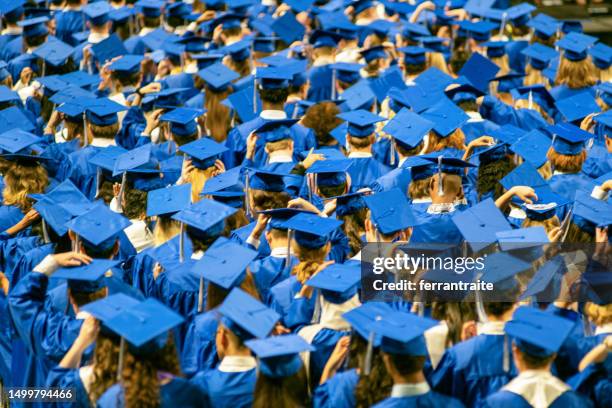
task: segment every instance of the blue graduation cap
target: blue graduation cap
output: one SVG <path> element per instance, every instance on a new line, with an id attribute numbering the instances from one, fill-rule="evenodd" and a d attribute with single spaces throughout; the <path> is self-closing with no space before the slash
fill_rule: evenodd
<path id="1" fill-rule="evenodd" d="M 143 61 L 144 57 L 140 55 L 125 55 L 110 64 L 109 68 L 111 71 L 130 74 L 138 72 L 140 70 L 141 62 Z"/>
<path id="2" fill-rule="evenodd" d="M 434 163 L 429 160 L 427 160 L 422 156 L 411 156 L 404 161 L 401 166 L 402 168 L 411 170 L 411 176 L 413 181 L 417 181 L 426 179 L 433 176 L 436 172 L 436 167 Z"/>
<path id="3" fill-rule="evenodd" d="M 269 143 L 291 138 L 291 133 L 290 128 L 299 121 L 296 119 L 280 119 L 278 120 L 268 120 L 264 121 L 261 125 L 254 129 L 254 132 L 258 135 L 262 137 L 265 143 Z"/>
<path id="4" fill-rule="evenodd" d="M 484 95 L 485 93 L 480 90 L 473 85 L 466 77 L 458 77 L 455 82 L 454 86 L 448 88 L 444 91 L 447 97 L 451 99 L 455 103 L 457 103 L 468 100 L 475 100 L 479 97 Z"/>
<path id="5" fill-rule="evenodd" d="M 495 78 L 500 69 L 499 67 L 487 58 L 477 53 L 473 53 L 467 62 L 463 66 L 459 72 L 459 75 L 465 76 L 475 87 L 486 93 L 488 89 L 488 85 L 491 79 Z"/>
<path id="6" fill-rule="evenodd" d="M 193 164 L 196 168 L 205 169 L 213 166 L 215 161 L 219 156 L 222 153 L 228 150 L 225 146 L 207 138 L 201 138 L 186 144 L 180 147 L 179 150 L 187 155 L 191 158 Z"/>
<path id="7" fill-rule="evenodd" d="M 542 245 L 548 243 L 549 241 L 545 228 L 542 226 L 535 226 L 537 227 L 521 228 L 513 230 L 497 232 L 496 237 L 502 251 L 514 250 Z"/>
<path id="8" fill-rule="evenodd" d="M 392 234 L 418 224 L 411 210 L 406 195 L 396 188 L 395 188 L 388 191 L 362 197 L 363 201 L 370 210 L 371 219 L 377 230 L 381 233 L 387 235 Z"/>
<path id="9" fill-rule="evenodd" d="M 409 46 L 405 47 L 402 47 L 397 50 L 404 54 L 404 62 L 409 65 L 424 65 L 426 61 L 426 54 L 427 50 L 424 48 L 416 46 Z"/>
<path id="10" fill-rule="evenodd" d="M 90 3 L 83 7 L 83 12 L 89 22 L 95 26 L 100 26 L 108 22 L 109 18 L 109 14 L 112 10 L 112 7 L 107 2 L 103 1 L 97 1 L 99 2 Z"/>
<path id="11" fill-rule="evenodd" d="M 560 289 L 560 280 L 567 269 L 565 262 L 562 256 L 558 255 L 549 260 L 543 265 L 539 269 L 530 281 L 518 300 L 526 300 L 535 296 L 538 301 L 556 300 L 558 296 L 558 288 L 555 287 L 557 283 Z"/>
<path id="12" fill-rule="evenodd" d="M 44 88 L 45 95 L 49 97 L 55 93 L 60 91 L 63 89 L 70 87 L 69 83 L 63 80 L 57 75 L 51 75 L 43 77 L 37 78 L 36 81 L 41 84 Z"/>
<path id="13" fill-rule="evenodd" d="M 385 46 L 376 46 L 360 51 L 361 56 L 363 57 L 366 62 L 366 63 L 370 63 L 372 61 L 376 59 L 383 59 L 388 57 L 388 55 L 384 47 Z"/>
<path id="14" fill-rule="evenodd" d="M 101 289 L 105 286 L 103 277 L 107 271 L 121 262 L 121 261 L 101 259 L 94 259 L 88 264 L 83 264 L 79 266 L 59 268 L 52 276 L 53 279 L 67 279 L 71 290 L 83 293 L 94 293 Z"/>
<path id="15" fill-rule="evenodd" d="M 294 42 L 303 38 L 305 31 L 304 27 L 295 17 L 293 13 L 287 12 L 280 17 L 275 20 L 271 27 L 278 36 L 282 39 L 284 43 L 289 44 Z"/>
<path id="16" fill-rule="evenodd" d="M 28 37 L 34 37 L 46 35 L 49 31 L 47 27 L 47 23 L 49 20 L 49 18 L 45 16 L 18 21 L 17 25 L 23 28 L 23 36 Z"/>
<path id="17" fill-rule="evenodd" d="M 343 314 L 342 318 L 348 322 L 354 331 L 366 341 L 370 340 L 372 332 L 372 327 L 374 323 L 393 311 L 393 309 L 387 304 L 383 302 L 367 302 Z M 382 339 L 380 335 L 376 335 L 372 342 L 372 347 L 379 347 Z"/>
<path id="18" fill-rule="evenodd" d="M 364 81 L 361 81 L 356 83 L 347 89 L 340 95 L 340 99 L 344 100 L 347 106 L 350 110 L 365 109 L 369 109 L 377 98 L 368 82 Z"/>
<path id="19" fill-rule="evenodd" d="M 567 155 L 577 155 L 581 153 L 585 146 L 585 142 L 593 137 L 593 135 L 585 131 L 574 125 L 567 123 L 557 123 L 559 124 L 552 125 L 546 128 L 549 133 L 553 135 L 552 147 L 557 153 Z"/>
<path id="20" fill-rule="evenodd" d="M 497 240 L 495 233 L 502 231 L 511 230 L 511 227 L 503 214 L 495 205 L 492 199 L 486 199 L 474 206 L 466 209 L 465 211 L 454 213 L 452 220 L 464 238 L 469 244 L 472 249 L 477 252 L 487 247 Z"/>
<path id="21" fill-rule="evenodd" d="M 3 85 L 0 85 L 0 102 L 4 103 L 9 102 L 13 102 L 20 101 L 20 98 L 18 93 L 14 91 Z"/>
<path id="22" fill-rule="evenodd" d="M 191 202 L 191 184 L 184 184 L 182 185 L 177 185 L 150 191 L 147 193 L 147 210 L 146 214 L 148 217 L 173 214 L 188 207 Z"/>
<path id="23" fill-rule="evenodd" d="M 533 34 L 537 37 L 546 41 L 547 40 L 557 33 L 560 24 L 557 20 L 542 13 L 540 13 L 535 17 L 528 22 L 527 21 L 527 26 L 533 28 Z"/>
<path id="24" fill-rule="evenodd" d="M 587 50 L 591 44 L 583 38 L 578 36 L 574 36 L 567 34 L 560 40 L 555 43 L 556 46 L 564 51 L 563 56 L 568 60 L 577 62 L 586 59 L 588 55 Z"/>
<path id="25" fill-rule="evenodd" d="M 342 221 L 332 219 L 328 218 L 324 218 L 312 213 L 299 213 L 285 222 L 284 227 L 293 231 L 293 237 L 298 244 L 309 249 L 317 249 L 323 247 L 329 240 L 330 234 L 342 225 Z"/>
<path id="26" fill-rule="evenodd" d="M 353 163 L 350 159 L 343 158 L 341 159 L 322 160 L 314 163 L 306 172 L 308 174 L 316 174 L 317 176 L 315 180 L 317 186 L 339 186 L 346 182 L 347 178 L 346 173 Z"/>
<path id="27" fill-rule="evenodd" d="M 318 273 L 312 276 L 306 283 L 307 285 L 320 290 L 323 297 L 329 302 L 336 304 L 341 304 L 349 300 L 356 295 L 360 285 L 361 275 L 361 266 L 357 263 L 352 264 L 334 264 L 330 265 Z"/>
<path id="28" fill-rule="evenodd" d="M 302 12 L 308 11 L 311 7 L 313 3 L 313 1 L 309 0 L 287 0 L 283 2 L 288 5 L 293 10 L 299 13 Z"/>
<path id="29" fill-rule="evenodd" d="M 594 233 L 595 227 L 606 227 L 612 224 L 612 205 L 605 201 L 592 198 L 588 192 L 578 191 L 576 194 L 573 210 L 573 221 L 581 230 Z"/>
<path id="30" fill-rule="evenodd" d="M 166 337 L 160 338 L 165 333 L 183 322 L 184 318 L 153 298 L 149 298 L 125 310 L 104 322 L 105 326 L 122 337 L 139 351 L 144 351 L 149 350 L 153 346 L 157 349 L 161 348 L 166 341 Z"/>
<path id="31" fill-rule="evenodd" d="M 463 8 L 472 16 L 480 17 L 484 17 L 485 13 L 492 8 L 495 3 L 495 0 L 468 0 L 465 4 Z"/>
<path id="32" fill-rule="evenodd" d="M 181 102 L 183 93 L 189 89 L 187 88 L 168 88 L 154 94 L 150 94 L 145 97 L 142 102 L 144 104 L 153 102 L 156 109 L 173 109 L 178 106 L 182 104 Z"/>
<path id="33" fill-rule="evenodd" d="M 411 39 L 415 41 L 420 37 L 425 37 L 432 36 L 426 26 L 420 24 L 408 22 L 403 24 L 403 28 L 402 35 L 407 38 Z"/>
<path id="34" fill-rule="evenodd" d="M 595 99 L 591 93 L 587 91 L 585 91 L 560 100 L 557 100 L 555 104 L 559 111 L 568 122 L 573 122 L 581 120 L 590 114 L 600 112 L 601 110 Z"/>
<path id="35" fill-rule="evenodd" d="M 236 79 L 240 78 L 240 75 L 223 64 L 219 62 L 202 69 L 198 72 L 198 76 L 207 83 L 208 86 L 217 91 L 223 91 Z"/>
<path id="36" fill-rule="evenodd" d="M 252 39 L 247 38 L 224 47 L 218 50 L 220 52 L 230 56 L 233 60 L 238 61 L 243 61 L 249 58 L 251 49 Z"/>
<path id="37" fill-rule="evenodd" d="M 198 131 L 196 118 L 204 114 L 204 111 L 200 109 L 184 108 L 180 107 L 172 110 L 165 113 L 160 117 L 160 121 L 170 123 L 170 132 L 179 136 L 188 136 L 192 135 Z"/>
<path id="38" fill-rule="evenodd" d="M 555 103 L 554 99 L 548 91 L 545 86 L 540 84 L 535 85 L 527 86 L 520 87 L 512 90 L 511 94 L 514 100 L 524 99 L 529 101 L 531 98 L 531 101 L 537 103 L 542 109 L 547 110 L 555 110 Z"/>
<path id="39" fill-rule="evenodd" d="M 238 288 L 234 288 L 228 295 L 218 309 L 218 312 L 221 316 L 221 323 L 239 337 L 243 341 L 255 338 L 265 338 L 272 330 L 280 318 L 279 314 L 245 292 Z"/>
<path id="40" fill-rule="evenodd" d="M 581 21 L 577 20 L 565 20 L 561 22 L 561 30 L 564 34 L 577 33 L 582 33 L 583 31 L 583 27 Z"/>
<path id="41" fill-rule="evenodd" d="M 253 39 L 253 50 L 257 52 L 266 53 L 273 53 L 276 49 L 276 44 L 279 38 L 274 36 L 258 36 Z"/>
<path id="42" fill-rule="evenodd" d="M 499 58 L 506 54 L 506 45 L 510 43 L 506 41 L 489 41 L 481 45 L 486 46 L 486 53 L 488 58 Z"/>
<path id="43" fill-rule="evenodd" d="M 383 131 L 393 137 L 399 145 L 406 149 L 414 149 L 421 143 L 425 137 L 434 126 L 434 123 L 407 109 L 403 108 L 389 121 L 383 129 Z"/>
<path id="44" fill-rule="evenodd" d="M 225 219 L 235 213 L 236 209 L 209 199 L 203 198 L 199 202 L 195 203 L 173 215 L 172 219 L 176 220 L 190 227 L 195 228 L 198 232 L 207 236 L 212 236 L 219 235 L 223 228 Z"/>
<path id="45" fill-rule="evenodd" d="M 381 336 L 381 350 L 386 353 L 413 356 L 428 356 L 427 348 L 424 336 L 425 331 L 437 325 L 437 321 L 410 313 L 395 311 L 382 316 L 380 320 L 375 320 L 371 327 L 372 331 Z"/>
<path id="46" fill-rule="evenodd" d="M 532 130 L 532 131 L 523 136 L 510 146 L 510 149 L 515 153 L 521 156 L 524 160 L 532 165 L 536 168 L 539 168 L 545 164 L 547 160 L 546 156 L 551 144 L 551 139 L 541 132 L 537 130 Z"/>
<path id="47" fill-rule="evenodd" d="M 538 357 L 547 357 L 557 352 L 570 334 L 574 327 L 575 322 L 532 307 L 522 306 L 515 310 L 512 320 L 506 323 L 504 329 L 505 333 L 512 337 L 517 347 L 523 352 L 531 356 Z"/>
<path id="48" fill-rule="evenodd" d="M 99 76 L 87 73 L 83 71 L 74 71 L 60 76 L 61 79 L 67 82 L 76 87 L 87 87 L 99 84 L 100 81 Z"/>
<path id="49" fill-rule="evenodd" d="M 16 106 L 11 106 L 11 107 L 4 109 L 0 112 L 0 131 L 3 132 L 8 131 L 14 129 L 20 129 L 26 131 L 34 131 L 35 127 L 31 120 Z"/>
<path id="50" fill-rule="evenodd" d="M 363 200 L 365 193 L 363 192 L 357 192 L 355 193 L 351 193 L 340 196 L 334 197 L 336 201 L 336 214 L 339 218 L 345 215 L 353 214 L 362 209 L 366 207 L 365 203 Z"/>
<path id="51" fill-rule="evenodd" d="M 517 257 L 513 256 L 507 252 L 496 252 L 487 256 L 484 261 L 484 266 L 482 275 L 480 279 L 485 282 L 494 284 L 495 291 L 506 291 L 517 287 L 518 283 L 514 276 L 531 269 L 531 263 L 524 261 Z"/>
<path id="52" fill-rule="evenodd" d="M 280 192 L 287 191 L 287 187 L 291 182 L 291 178 L 298 179 L 300 177 L 276 171 L 271 171 L 260 169 L 247 169 L 248 184 L 248 188 L 258 190 L 273 192 Z"/>
<path id="53" fill-rule="evenodd" d="M 303 367 L 303 363 L 299 353 L 313 350 L 312 346 L 304 340 L 300 335 L 290 335 L 274 336 L 259 340 L 249 340 L 245 342 L 245 345 L 250 348 L 259 360 L 259 370 L 261 374 L 268 378 L 277 379 L 289 377 L 297 373 Z"/>
<path id="54" fill-rule="evenodd" d="M 24 8 L 25 0 L 17 0 L 15 1 L 3 1 L 0 5 L 0 13 L 8 19 L 15 21 L 24 14 Z"/>
<path id="55" fill-rule="evenodd" d="M 164 3 L 159 0 L 138 0 L 135 4 L 136 8 L 146 17 L 153 17 L 151 18 L 160 17 Z"/>
<path id="56" fill-rule="evenodd" d="M 66 224 L 67 227 L 84 240 L 84 243 L 100 249 L 109 249 L 115 242 L 119 233 L 131 224 L 129 220 L 121 215 L 112 211 L 105 205 L 101 202 L 97 202 L 90 210 L 73 219 Z"/>
<path id="57" fill-rule="evenodd" d="M 56 40 L 49 40 L 34 50 L 32 53 L 42 59 L 47 63 L 53 66 L 59 66 L 65 63 L 68 58 L 72 56 L 74 49 L 67 44 L 59 40 L 55 39 Z"/>
<path id="58" fill-rule="evenodd" d="M 506 10 L 507 15 L 513 26 L 518 27 L 526 25 L 529 20 L 530 20 L 531 14 L 537 8 L 533 5 L 528 3 L 523 2 L 515 5 L 511 7 Z"/>
<path id="59" fill-rule="evenodd" d="M 246 275 L 245 271 L 250 262 L 254 260 L 257 256 L 257 252 L 223 238 L 219 238 L 220 243 L 217 243 L 207 250 L 203 257 L 193 266 L 192 271 L 200 275 L 205 279 L 224 289 L 229 290 L 240 285 L 244 279 Z"/>
<path id="60" fill-rule="evenodd" d="M 19 129 L 3 132 L 0 136 L 0 150 L 4 153 L 16 153 L 33 145 L 42 141 L 42 139 L 35 135 L 31 133 Z"/>
<path id="61" fill-rule="evenodd" d="M 487 21 L 475 21 L 463 20 L 458 22 L 460 29 L 467 33 L 471 38 L 478 42 L 485 42 L 489 40 L 491 36 L 491 31 L 499 27 L 497 24 Z"/>
<path id="62" fill-rule="evenodd" d="M 221 62 L 224 56 L 223 54 L 218 53 L 210 53 L 194 53 L 190 55 L 192 59 L 196 60 L 197 66 L 200 71 L 218 62 Z M 198 74 L 199 76 L 199 71 Z"/>
<path id="63" fill-rule="evenodd" d="M 441 137 L 447 137 L 458 128 L 460 128 L 469 118 L 466 113 L 445 97 L 433 106 L 421 113 L 422 117 L 434 123 L 434 126 L 433 130 Z"/>
<path id="64" fill-rule="evenodd" d="M 336 47 L 341 38 L 339 34 L 331 31 L 321 30 L 316 30 L 311 34 L 309 38 L 309 42 L 313 48 L 330 47 Z"/>
<path id="65" fill-rule="evenodd" d="M 612 63 L 612 47 L 609 46 L 603 43 L 597 43 L 588 50 L 596 67 L 602 70 L 608 69 Z"/>
<path id="66" fill-rule="evenodd" d="M 80 309 L 90 314 L 102 322 L 107 321 L 133 307 L 140 302 L 136 299 L 123 293 L 116 293 L 89 303 L 85 305 Z"/>
<path id="67" fill-rule="evenodd" d="M 550 61 L 557 57 L 559 54 L 556 50 L 539 43 L 534 43 L 520 51 L 521 53 L 529 58 L 529 64 L 535 69 L 542 71 L 549 65 Z"/>
<path id="68" fill-rule="evenodd" d="M 103 40 L 99 42 L 92 45 L 92 51 L 97 60 L 102 64 L 115 58 L 121 56 L 129 54 L 123 43 L 119 37 L 115 34 L 111 34 L 110 36 Z M 98 4 L 97 2 L 92 4 Z"/>
<path id="69" fill-rule="evenodd" d="M 277 89 L 284 88 L 288 87 L 290 78 L 292 80 L 292 75 L 280 67 L 258 67 L 256 73 L 256 78 L 259 82 L 259 86 L 263 89 Z"/>
<path id="70" fill-rule="evenodd" d="M 241 196 L 244 195 L 244 187 L 241 181 L 241 167 L 235 167 L 207 180 L 201 193 L 201 195 L 221 195 L 225 192 L 230 193 L 240 193 Z"/>
<path id="71" fill-rule="evenodd" d="M 117 123 L 118 119 L 117 113 L 123 111 L 127 110 L 127 107 L 111 100 L 107 98 L 99 98 L 97 99 L 93 99 L 83 100 L 79 102 L 86 113 L 86 119 L 91 123 L 98 126 L 108 126 Z"/>
<path id="72" fill-rule="evenodd" d="M 348 123 L 348 134 L 353 137 L 362 138 L 367 137 L 373 134 L 375 130 L 375 124 L 385 120 L 384 118 L 365 110 L 361 109 L 340 114 L 336 116 L 344 120 Z"/>

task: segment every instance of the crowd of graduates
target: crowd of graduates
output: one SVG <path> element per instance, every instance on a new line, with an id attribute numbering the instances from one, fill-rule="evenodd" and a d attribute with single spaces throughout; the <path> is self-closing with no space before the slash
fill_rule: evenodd
<path id="1" fill-rule="evenodd" d="M 608 226 L 612 223 L 612 134 L 612 48 L 582 30 L 580 22 L 556 20 L 526 3 L 512 5 L 504 0 L 395 1 L 387 0 L 210 0 L 174 1 L 0 0 L 0 165 L 2 200 L 0 215 L 0 406 L 123 407 L 535 407 L 612 407 L 612 316 Z M 482 280 L 496 284 L 496 298 L 480 293 L 456 293 L 451 300 L 415 298 L 406 294 L 366 301 L 362 278 L 362 247 L 368 243 L 419 246 L 435 244 L 467 248 L 475 255 L 487 254 Z M 23 402 L 7 392 L 11 387 L 72 390 L 73 401 Z M 434 282 L 456 280 L 453 271 L 419 270 L 416 277 Z M 569 242 L 584 251 L 547 257 L 553 249 Z M 514 243 L 547 250 L 499 251 Z M 587 298 L 571 297 L 577 287 L 589 289 Z"/>

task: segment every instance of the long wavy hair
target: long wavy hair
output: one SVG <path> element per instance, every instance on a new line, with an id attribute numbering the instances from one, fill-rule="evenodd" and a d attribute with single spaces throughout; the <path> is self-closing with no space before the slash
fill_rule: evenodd
<path id="1" fill-rule="evenodd" d="M 30 210 L 32 205 L 32 199 L 27 196 L 30 194 L 43 193 L 49 184 L 49 180 L 47 172 L 45 168 L 39 164 L 31 165 L 24 165 L 16 162 L 14 165 L 8 168 L 4 175 L 4 179 L 5 187 L 3 191 L 3 204 L 16 206 L 24 213 Z"/>
<path id="2" fill-rule="evenodd" d="M 368 212 L 367 208 L 363 208 L 352 213 L 341 216 L 339 218 L 343 223 L 342 228 L 349 241 L 350 251 L 350 256 L 353 256 L 361 250 L 362 244 L 361 237 L 365 230 L 365 221 Z"/>
<path id="3" fill-rule="evenodd" d="M 253 403 L 253 408 L 266 408 L 270 407 L 279 408 L 287 408 L 310 407 L 310 398 L 308 392 L 308 382 L 306 370 L 303 365 L 296 374 L 287 377 L 279 378 L 270 378 L 259 372 L 255 387 Z"/>
<path id="4" fill-rule="evenodd" d="M 155 246 L 159 246 L 168 241 L 180 233 L 180 222 L 174 220 L 169 217 L 165 216 L 158 216 L 155 225 L 153 232 L 153 237 Z"/>
<path id="5" fill-rule="evenodd" d="M 481 163 L 478 168 L 477 189 L 479 197 L 481 197 L 488 192 L 493 191 L 493 195 L 495 199 L 499 198 L 504 192 L 503 186 L 498 182 L 514 169 L 515 165 L 510 156 L 505 156 L 503 159 L 487 163 Z"/>
<path id="6" fill-rule="evenodd" d="M 582 167 L 586 159 L 586 152 L 584 149 L 577 155 L 565 155 L 558 153 L 551 147 L 547 153 L 547 157 L 551 165 L 554 170 L 572 174 L 579 173 L 582 169 Z"/>
<path id="7" fill-rule="evenodd" d="M 463 131 L 459 128 L 458 128 L 446 137 L 442 137 L 437 133 L 433 130 L 429 132 L 429 136 L 428 143 L 425 153 L 430 153 L 439 151 L 448 148 L 454 148 L 460 150 L 466 150 L 465 141 L 465 135 Z"/>
<path id="8" fill-rule="evenodd" d="M 365 362 L 367 351 L 368 342 L 359 335 L 352 336 L 349 348 L 349 365 L 356 365 L 359 369 L 359 378 L 355 390 L 356 407 L 361 408 L 367 408 L 388 397 L 394 384 L 391 378 L 388 374 L 383 361 L 381 352 L 379 348 L 375 348 L 372 352 L 370 373 L 366 376 L 365 371 Z"/>
<path id="9" fill-rule="evenodd" d="M 217 142 L 224 142 L 231 127 L 231 110 L 220 102 L 233 92 L 233 88 L 230 86 L 226 89 L 222 91 L 216 91 L 205 85 L 205 107 L 207 111 L 206 114 L 206 128 L 210 136 Z"/>
<path id="10" fill-rule="evenodd" d="M 564 85 L 572 89 L 576 89 L 590 87 L 596 84 L 597 80 L 597 72 L 595 67 L 592 62 L 588 58 L 581 61 L 571 61 L 564 57 L 562 57 L 559 66 L 555 82 L 556 85 Z"/>
<path id="11" fill-rule="evenodd" d="M 320 248 L 314 249 L 306 248 L 300 245 L 294 240 L 292 242 L 292 249 L 294 254 L 296 255 L 300 262 L 291 269 L 291 274 L 296 276 L 297 280 L 302 284 L 308 280 L 316 271 L 320 265 L 324 262 L 326 256 L 329 251 L 329 243 Z"/>
<path id="12" fill-rule="evenodd" d="M 548 89 L 550 89 L 550 83 L 541 70 L 536 69 L 531 66 L 531 64 L 527 64 L 525 70 L 526 75 L 523 79 L 524 86 L 543 85 Z"/>
<path id="13" fill-rule="evenodd" d="M 97 400 L 101 397 L 103 393 L 115 383 L 117 379 L 118 360 L 119 352 L 119 344 L 117 340 L 105 335 L 101 332 L 97 337 L 95 347 L 92 365 L 93 370 L 92 379 L 90 386 L 89 395 L 90 401 L 94 407 Z"/>
<path id="14" fill-rule="evenodd" d="M 195 203 L 201 200 L 200 194 L 202 191 L 207 180 L 214 177 L 214 173 L 216 169 L 215 165 L 204 169 L 195 168 L 186 175 L 186 181 L 191 184 L 191 199 L 193 203 Z"/>

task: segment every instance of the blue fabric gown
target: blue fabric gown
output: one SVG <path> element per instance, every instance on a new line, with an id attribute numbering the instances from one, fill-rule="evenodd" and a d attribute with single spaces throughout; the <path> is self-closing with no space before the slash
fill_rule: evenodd
<path id="1" fill-rule="evenodd" d="M 295 298 L 295 295 L 301 290 L 302 286 L 295 276 L 290 277 L 279 283 L 270 289 L 271 307 L 281 315 L 284 326 L 294 331 L 298 331 L 304 325 L 310 324 L 315 307 L 315 302 L 316 296 L 313 295 L 310 299 L 306 298 Z"/>
<path id="2" fill-rule="evenodd" d="M 351 369 L 343 372 L 339 372 L 322 384 L 317 387 L 313 396 L 313 408 L 353 408 L 356 404 L 355 393 L 355 389 L 359 380 L 359 375 L 355 369 Z"/>
<path id="3" fill-rule="evenodd" d="M 219 361 L 216 350 L 215 337 L 218 326 L 218 313 L 213 309 L 197 315 L 190 323 L 187 329 L 185 337 L 185 346 L 180 357 L 181 363 L 181 367 L 186 376 L 193 376 L 198 372 L 202 372 L 214 369 Z"/>
<path id="4" fill-rule="evenodd" d="M 0 208 L 0 231 L 3 232 L 9 228 L 13 226 L 23 218 L 24 214 L 18 207 L 11 205 L 2 205 Z"/>
<path id="5" fill-rule="evenodd" d="M 526 48 L 530 42 L 521 40 L 522 41 L 512 41 L 507 43 L 505 47 L 508 56 L 510 68 L 517 72 L 525 72 L 526 62 L 526 56 L 521 53 L 522 50 Z"/>
<path id="6" fill-rule="evenodd" d="M 318 102 L 331 99 L 333 72 L 329 65 L 323 65 L 319 66 L 313 66 L 308 73 L 308 78 L 310 85 L 308 91 L 307 100 L 314 102 Z"/>
<path id="7" fill-rule="evenodd" d="M 483 120 L 473 121 L 469 121 L 461 127 L 461 129 L 465 135 L 465 143 L 466 145 L 479 137 L 486 135 L 491 135 L 491 131 L 497 130 L 500 126 L 490 121 L 490 120 L 485 119 Z"/>
<path id="8" fill-rule="evenodd" d="M 56 37 L 62 41 L 72 46 L 77 46 L 77 41 L 73 38 L 73 34 L 84 31 L 85 29 L 85 20 L 84 13 L 79 10 L 67 10 L 65 11 L 60 11 L 55 14 L 56 26 Z"/>
<path id="9" fill-rule="evenodd" d="M 575 174 L 561 174 L 553 175 L 549 180 L 550 188 L 556 193 L 572 202 L 573 202 L 577 191 L 580 190 L 590 193 L 595 185 L 594 181 L 582 173 Z"/>
<path id="10" fill-rule="evenodd" d="M 432 386 L 437 391 L 456 398 L 466 403 L 467 406 L 477 406 L 489 395 L 499 390 L 517 374 L 514 367 L 511 352 L 508 346 L 509 371 L 504 371 L 503 365 L 505 336 L 482 334 L 447 349 L 431 377 Z"/>
<path id="11" fill-rule="evenodd" d="M 75 396 L 75 402 L 56 403 L 54 406 L 61 408 L 89 408 L 91 405 L 87 392 L 79 374 L 79 369 L 69 369 L 56 366 L 49 373 L 46 384 L 47 387 L 56 387 L 64 389 L 72 388 Z"/>
<path id="12" fill-rule="evenodd" d="M 527 402 L 522 396 L 505 390 L 503 390 L 490 395 L 484 402 L 483 407 L 490 408 L 532 408 L 532 405 Z M 589 408 L 594 406 L 589 400 L 570 390 L 562 394 L 550 404 L 548 408 Z"/>
<path id="13" fill-rule="evenodd" d="M 612 406 L 612 357 L 609 356 L 603 363 L 591 364 L 569 381 L 568 384 L 577 392 L 591 400 L 596 408 L 606 408 Z"/>
<path id="14" fill-rule="evenodd" d="M 247 408 L 252 405 L 253 396 L 257 375 L 256 369 L 239 372 L 224 372 L 215 367 L 215 369 L 199 373 L 190 381 L 195 385 L 199 387 L 206 396 L 211 407 L 219 407 Z"/>
<path id="15" fill-rule="evenodd" d="M 595 143 L 588 151 L 586 160 L 582 167 L 582 173 L 591 178 L 597 178 L 606 174 L 612 171 L 612 155 L 607 150 L 605 146 Z"/>
<path id="16" fill-rule="evenodd" d="M 352 164 L 348 171 L 351 178 L 351 191 L 356 191 L 364 187 L 368 187 L 377 179 L 388 173 L 391 169 L 378 161 L 372 157 L 367 158 L 351 158 Z"/>
<path id="17" fill-rule="evenodd" d="M 160 408 L 172 408 L 176 407 L 187 408 L 195 408 L 210 407 L 199 388 L 183 378 L 175 378 L 160 387 Z M 122 388 L 119 384 L 115 384 L 106 391 L 97 402 L 97 408 L 120 408 L 125 407 L 124 396 Z"/>
<path id="18" fill-rule="evenodd" d="M 569 88 L 565 85 L 560 85 L 551 89 L 549 92 L 556 101 L 571 97 L 578 94 L 586 91 L 590 93 L 595 97 L 595 90 L 591 87 L 579 88 L 575 89 Z"/>
<path id="19" fill-rule="evenodd" d="M 429 214 L 426 209 L 423 213 L 418 215 L 417 219 L 418 225 L 414 227 L 412 236 L 411 237 L 411 242 L 445 243 L 454 243 L 459 244 L 462 240 L 462 235 L 450 218 L 456 212 L 435 214 Z"/>
<path id="20" fill-rule="evenodd" d="M 378 408 L 437 408 L 441 407 L 450 408 L 460 408 L 465 406 L 461 402 L 456 399 L 437 393 L 433 391 L 430 391 L 422 395 L 397 398 L 388 398 L 373 406 L 373 407 Z"/>
<path id="21" fill-rule="evenodd" d="M 291 257 L 289 267 L 286 267 L 286 258 L 281 258 L 270 256 L 264 258 L 255 260 L 249 265 L 249 269 L 253 277 L 254 281 L 262 300 L 266 305 L 270 305 L 271 300 L 269 294 L 271 288 L 282 281 L 288 278 L 291 270 L 298 262 L 297 258 Z"/>
<path id="22" fill-rule="evenodd" d="M 527 131 L 544 128 L 549 125 L 537 111 L 529 109 L 515 109 L 494 97 L 486 95 L 483 100 L 480 110 L 482 117 L 500 125 L 510 124 Z"/>
<path id="23" fill-rule="evenodd" d="M 407 195 L 409 185 L 411 181 L 411 173 L 409 169 L 397 168 L 392 170 L 380 177 L 375 180 L 371 185 L 372 190 L 376 192 L 388 191 L 394 188 L 398 188 Z"/>

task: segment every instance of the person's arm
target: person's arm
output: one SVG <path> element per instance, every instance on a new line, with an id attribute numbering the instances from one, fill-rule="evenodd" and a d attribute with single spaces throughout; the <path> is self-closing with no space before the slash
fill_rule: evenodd
<path id="1" fill-rule="evenodd" d="M 612 349 L 612 335 L 608 335 L 603 342 L 594 347 L 591 351 L 589 351 L 581 361 L 579 365 L 579 371 L 583 371 L 585 369 L 591 364 L 595 364 L 604 362 L 608 356 L 609 353 Z"/>
<path id="2" fill-rule="evenodd" d="M 13 236 L 26 229 L 35 221 L 40 217 L 39 213 L 34 209 L 30 209 L 23 217 L 23 218 L 14 225 L 3 232 L 9 236 Z"/>
<path id="3" fill-rule="evenodd" d="M 350 343 L 350 336 L 344 336 L 338 341 L 323 370 L 320 380 L 319 384 L 323 384 L 329 379 L 334 376 L 345 360 L 348 354 Z"/>
<path id="4" fill-rule="evenodd" d="M 501 210 L 504 210 L 514 196 L 516 196 L 524 202 L 528 204 L 533 203 L 532 199 L 538 200 L 538 198 L 533 188 L 526 186 L 514 186 L 505 192 L 495 201 L 495 205 Z"/>
<path id="5" fill-rule="evenodd" d="M 82 355 L 85 351 L 96 339 L 99 329 L 99 322 L 92 316 L 88 316 L 84 321 L 78 336 L 77 338 L 68 352 L 60 362 L 59 365 L 61 368 L 72 369 L 80 368 Z"/>
<path id="6" fill-rule="evenodd" d="M 468 160 L 472 153 L 475 148 L 480 147 L 489 147 L 494 145 L 494 139 L 489 136 L 481 136 L 468 144 L 464 154 L 462 160 Z"/>

